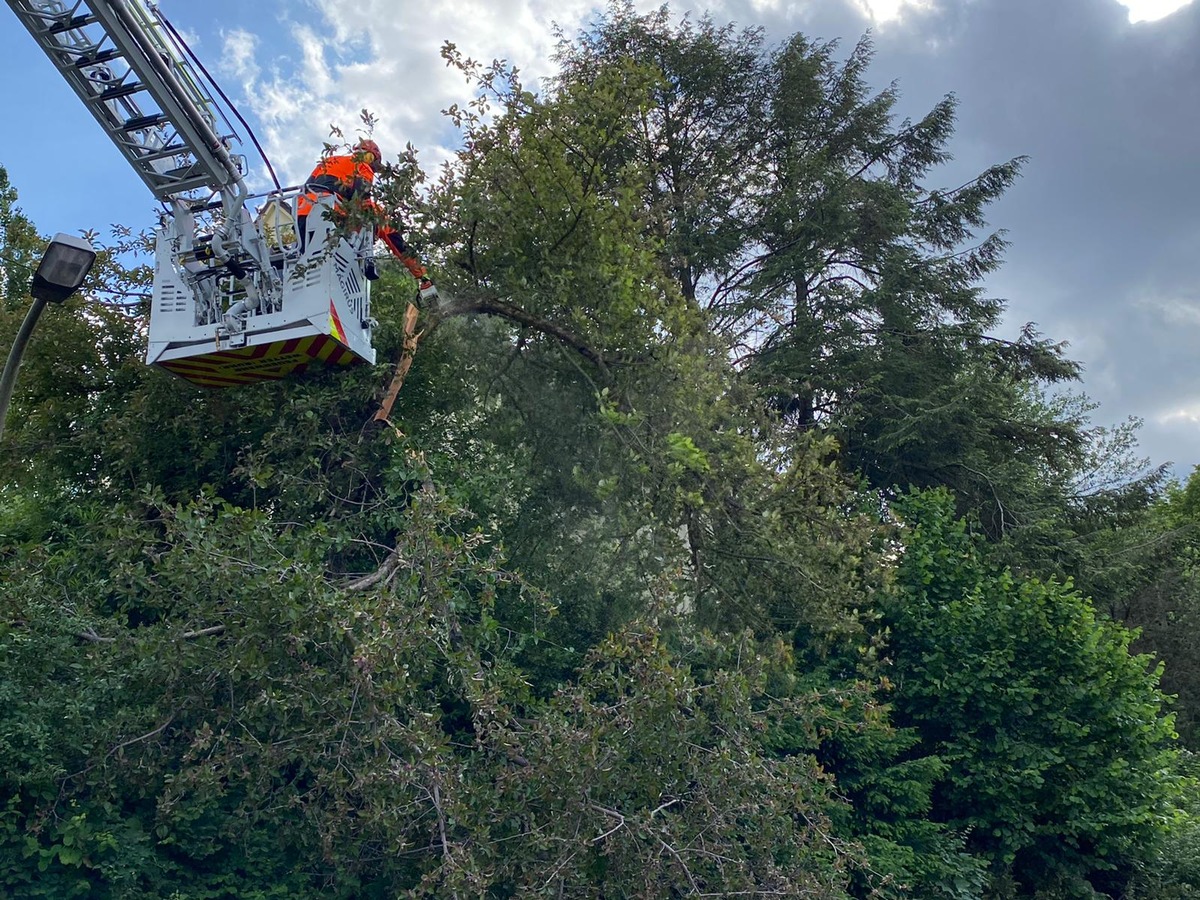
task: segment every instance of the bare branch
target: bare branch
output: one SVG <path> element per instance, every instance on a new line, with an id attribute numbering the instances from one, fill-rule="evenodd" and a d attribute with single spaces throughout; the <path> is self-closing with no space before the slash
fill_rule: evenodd
<path id="1" fill-rule="evenodd" d="M 226 625 L 220 624 L 206 628 L 193 631 L 184 632 L 180 637 L 186 640 L 190 640 L 202 637 L 218 635 L 226 632 Z"/>
<path id="2" fill-rule="evenodd" d="M 659 843 L 678 863 L 681 867 L 691 887 L 693 895 L 702 896 L 701 891 L 693 877 L 688 867 L 679 854 L 675 849 L 660 838 Z"/>
<path id="3" fill-rule="evenodd" d="M 222 634 L 228 629 L 224 623 L 202 629 L 186 631 L 180 634 L 177 639 L 184 640 L 189 640 Z M 118 638 L 99 635 L 90 625 L 86 630 L 74 633 L 76 638 L 92 643 L 110 644 L 118 642 Z"/>
<path id="4" fill-rule="evenodd" d="M 376 571 L 369 574 L 347 584 L 344 589 L 348 591 L 362 591 L 367 590 L 392 576 L 398 568 L 402 562 L 398 548 L 394 548 L 389 554 L 382 564 Z"/>
<path id="5" fill-rule="evenodd" d="M 588 805 L 593 809 L 618 820 L 616 825 L 609 830 L 592 839 L 593 844 L 598 843 L 619 830 L 625 825 L 626 821 L 624 815 L 617 811 L 594 803 Z"/>
<path id="6" fill-rule="evenodd" d="M 101 636 L 94 631 L 90 626 L 88 629 L 82 632 L 78 632 L 74 635 L 79 639 L 94 643 L 115 643 L 117 638 Z"/>
<path id="7" fill-rule="evenodd" d="M 594 364 L 607 376 L 609 367 L 603 356 L 578 336 L 555 323 L 529 312 L 514 304 L 497 299 L 481 299 L 477 300 L 461 300 L 441 305 L 438 312 L 441 318 L 477 314 L 498 316 L 525 326 L 557 339 Z"/>
<path id="8" fill-rule="evenodd" d="M 159 726 L 149 732 L 142 735 L 125 741 L 115 746 L 106 754 L 106 758 L 110 757 L 127 747 L 140 742 L 151 739 L 167 728 L 173 721 L 175 717 L 174 712 L 170 717 Z"/>
<path id="9" fill-rule="evenodd" d="M 435 808 L 438 820 L 439 834 L 444 856 L 448 860 L 452 860 L 452 854 L 448 839 L 445 813 L 442 808 L 439 786 L 435 781 L 432 792 L 430 795 Z"/>

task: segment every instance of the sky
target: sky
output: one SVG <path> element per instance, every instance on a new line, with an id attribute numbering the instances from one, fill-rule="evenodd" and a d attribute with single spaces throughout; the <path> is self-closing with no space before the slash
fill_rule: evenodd
<path id="1" fill-rule="evenodd" d="M 1003 267 L 985 282 L 987 292 L 1008 302 L 1002 337 L 1030 322 L 1084 365 L 1080 389 L 1098 404 L 1092 422 L 1108 426 L 1139 418 L 1141 454 L 1186 478 L 1200 460 L 1200 0 L 717 0 L 708 4 L 671 0 L 672 12 L 762 28 L 773 45 L 799 32 L 818 39 L 839 39 L 846 50 L 869 31 L 876 51 L 868 79 L 879 89 L 898 83 L 900 116 L 920 117 L 947 93 L 959 98 L 958 128 L 949 147 L 955 158 L 930 176 L 929 187 L 952 188 L 1004 159 L 1029 156 L 1022 179 L 989 211 L 989 227 L 1004 231 L 1011 244 Z M 248 119 L 285 185 L 303 180 L 335 125 L 352 135 L 364 107 L 380 119 L 374 135 L 390 158 L 411 141 L 428 172 L 454 153 L 456 136 L 441 110 L 469 98 L 469 85 L 440 59 L 439 47 L 448 40 L 476 59 L 504 58 L 519 67 L 527 84 L 552 73 L 556 26 L 570 36 L 600 11 L 590 0 L 454 0 L 422 4 L 406 0 L 159 0 L 159 6 Z M 11 87 L 0 94 L 0 159 L 19 195 L 19 205 L 44 234 L 154 224 L 157 205 L 11 12 L 0 11 L 0 74 Z M 646 11 L 660 3 L 635 0 Z"/>

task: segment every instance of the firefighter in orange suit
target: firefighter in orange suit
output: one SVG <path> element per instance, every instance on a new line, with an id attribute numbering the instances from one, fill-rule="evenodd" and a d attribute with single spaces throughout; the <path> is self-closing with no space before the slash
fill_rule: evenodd
<path id="1" fill-rule="evenodd" d="M 318 198 L 324 194 L 331 194 L 344 201 L 357 200 L 367 209 L 379 212 L 377 205 L 369 198 L 375 175 L 382 163 L 380 148 L 373 140 L 366 139 L 359 142 L 349 155 L 336 155 L 323 158 L 310 175 L 305 185 L 305 191 L 297 200 L 297 221 L 302 247 L 307 241 L 306 220 Z M 425 269 L 411 252 L 399 230 L 384 223 L 376 227 L 377 236 L 404 265 L 418 282 L 422 299 L 437 295 Z M 366 277 L 372 280 L 377 277 L 373 260 L 367 260 Z"/>

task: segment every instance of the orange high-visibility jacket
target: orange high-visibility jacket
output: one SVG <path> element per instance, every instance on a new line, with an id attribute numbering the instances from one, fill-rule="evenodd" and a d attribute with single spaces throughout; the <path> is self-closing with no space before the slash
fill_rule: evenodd
<path id="1" fill-rule="evenodd" d="M 374 180 L 374 170 L 367 163 L 359 161 L 352 155 L 338 155 L 324 158 L 314 169 L 305 185 L 306 191 L 297 198 L 297 216 L 304 217 L 309 215 L 320 194 L 333 194 L 341 200 L 359 199 L 364 207 L 379 212 L 377 205 L 370 199 L 369 192 Z M 426 271 L 410 253 L 400 231 L 385 223 L 380 223 L 376 228 L 377 235 L 418 281 L 425 277 Z"/>
<path id="2" fill-rule="evenodd" d="M 307 191 L 299 197 L 297 203 L 297 215 L 304 216 L 310 214 L 317 197 L 323 193 L 333 194 L 343 200 L 366 198 L 374 179 L 374 172 L 366 162 L 356 162 L 353 156 L 339 155 L 325 158 L 314 169 L 305 185 Z"/>

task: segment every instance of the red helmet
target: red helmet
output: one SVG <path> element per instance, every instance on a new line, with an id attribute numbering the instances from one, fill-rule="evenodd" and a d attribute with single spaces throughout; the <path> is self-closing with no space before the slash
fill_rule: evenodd
<path id="1" fill-rule="evenodd" d="M 376 167 L 382 163 L 382 155 L 379 147 L 377 143 L 370 139 L 363 139 L 358 143 L 354 149 L 355 156 L 361 159 L 369 165 Z"/>

